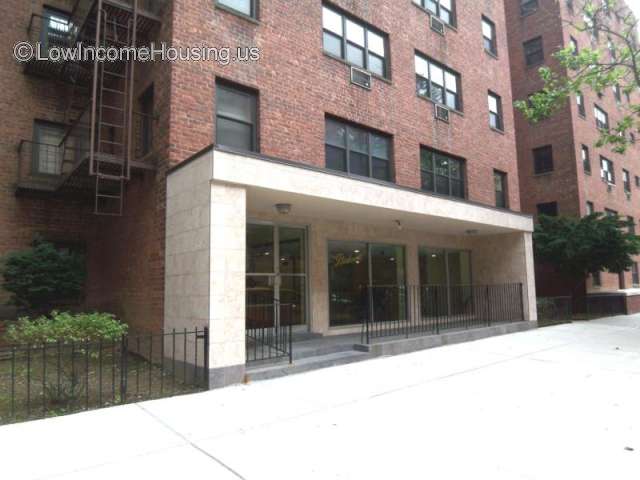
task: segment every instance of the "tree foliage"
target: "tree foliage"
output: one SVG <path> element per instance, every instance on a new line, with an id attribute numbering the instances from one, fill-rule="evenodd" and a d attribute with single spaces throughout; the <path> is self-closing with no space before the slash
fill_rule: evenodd
<path id="1" fill-rule="evenodd" d="M 572 278 L 585 279 L 587 275 L 603 271 L 618 273 L 628 270 L 633 266 L 633 255 L 640 254 L 640 237 L 630 232 L 631 223 L 616 216 L 595 213 L 582 218 L 567 216 L 553 217 L 541 215 L 534 234 L 534 248 L 536 260 L 552 264 L 561 272 Z"/>
<path id="2" fill-rule="evenodd" d="M 616 0 L 584 0 L 574 2 L 574 19 L 565 21 L 577 31 L 588 33 L 592 40 L 590 46 L 581 45 L 577 52 L 572 45 L 560 50 L 553 55 L 560 67 L 555 69 L 545 66 L 538 70 L 545 86 L 526 100 L 518 100 L 514 104 L 530 122 L 536 123 L 553 115 L 565 105 L 567 100 L 580 92 L 585 88 L 590 88 L 599 94 L 603 94 L 607 88 L 620 88 L 620 94 L 628 95 L 640 88 L 640 48 L 637 42 L 637 31 L 638 21 L 627 7 L 623 3 Z M 629 103 L 620 106 L 624 112 L 620 121 L 608 129 L 602 129 L 597 146 L 609 145 L 616 153 L 624 153 L 630 141 L 630 134 L 636 132 L 640 126 L 640 105 Z"/>
<path id="3" fill-rule="evenodd" d="M 85 275 L 84 256 L 80 254 L 56 249 L 54 245 L 38 238 L 30 249 L 22 251 L 12 252 L 6 256 L 0 270 L 4 280 L 3 288 L 12 294 L 11 303 L 17 306 L 36 311 L 44 311 L 61 302 L 78 299 L 84 289 Z"/>

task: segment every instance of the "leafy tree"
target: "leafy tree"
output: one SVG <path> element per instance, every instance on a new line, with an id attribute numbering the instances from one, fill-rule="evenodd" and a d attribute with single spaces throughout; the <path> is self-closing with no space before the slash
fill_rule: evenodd
<path id="1" fill-rule="evenodd" d="M 581 46 L 577 52 L 572 45 L 560 50 L 554 54 L 560 68 L 553 69 L 547 66 L 540 68 L 539 73 L 544 83 L 543 89 L 533 95 L 527 100 L 517 100 L 515 105 L 529 121 L 535 123 L 553 115 L 566 104 L 567 99 L 588 87 L 601 94 L 608 88 L 619 88 L 620 94 L 628 95 L 640 88 L 640 47 L 637 42 L 637 31 L 638 21 L 627 7 L 615 0 L 584 0 L 574 2 L 574 20 L 562 20 L 577 31 L 588 33 L 592 40 L 592 46 Z M 640 105 L 625 103 L 622 119 L 608 129 L 601 129 L 601 135 L 596 146 L 609 145 L 616 153 L 625 153 L 630 141 L 630 133 L 637 131 L 640 126 Z M 557 17 L 557 12 L 549 13 Z"/>
<path id="2" fill-rule="evenodd" d="M 86 276 L 85 271 L 84 256 L 76 253 L 56 249 L 54 245 L 41 239 L 36 239 L 32 248 L 22 251 L 12 252 L 5 257 L 0 272 L 4 279 L 3 288 L 12 294 L 11 304 L 34 311 L 44 311 L 61 302 L 78 299 L 83 291 Z"/>
<path id="3" fill-rule="evenodd" d="M 632 256 L 640 254 L 640 238 L 630 231 L 633 224 L 616 216 L 603 214 L 598 212 L 581 218 L 570 216 L 553 217 L 541 215 L 534 233 L 534 251 L 537 261 L 552 264 L 560 272 L 578 283 L 583 282 L 589 274 L 604 271 L 619 273 L 630 269 L 633 264 Z"/>

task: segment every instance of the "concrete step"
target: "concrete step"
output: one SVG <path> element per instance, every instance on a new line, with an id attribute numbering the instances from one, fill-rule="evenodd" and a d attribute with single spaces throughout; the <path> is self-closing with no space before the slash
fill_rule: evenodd
<path id="1" fill-rule="evenodd" d="M 310 371 L 319 369 L 348 364 L 375 358 L 378 355 L 367 352 L 357 352 L 352 349 L 349 351 L 343 351 L 337 352 L 294 360 L 293 364 L 282 363 L 266 366 L 248 367 L 246 374 L 246 380 L 250 382 L 255 381 L 271 379 Z"/>

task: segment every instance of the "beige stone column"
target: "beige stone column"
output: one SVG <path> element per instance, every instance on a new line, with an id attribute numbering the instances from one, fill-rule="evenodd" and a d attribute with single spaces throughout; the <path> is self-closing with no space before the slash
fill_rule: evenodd
<path id="1" fill-rule="evenodd" d="M 210 283 L 209 319 L 210 337 L 210 384 L 212 388 L 242 381 L 245 369 L 245 344 L 246 236 L 246 188 L 212 182 L 210 198 Z"/>

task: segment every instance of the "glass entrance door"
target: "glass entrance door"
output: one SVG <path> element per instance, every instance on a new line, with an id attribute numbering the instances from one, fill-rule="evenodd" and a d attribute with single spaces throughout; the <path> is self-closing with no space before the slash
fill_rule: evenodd
<path id="1" fill-rule="evenodd" d="M 306 325 L 306 291 L 307 287 L 306 264 L 306 230 L 302 228 L 264 224 L 247 224 L 246 286 L 247 322 L 252 328 L 273 326 L 277 319 L 284 325 Z"/>

